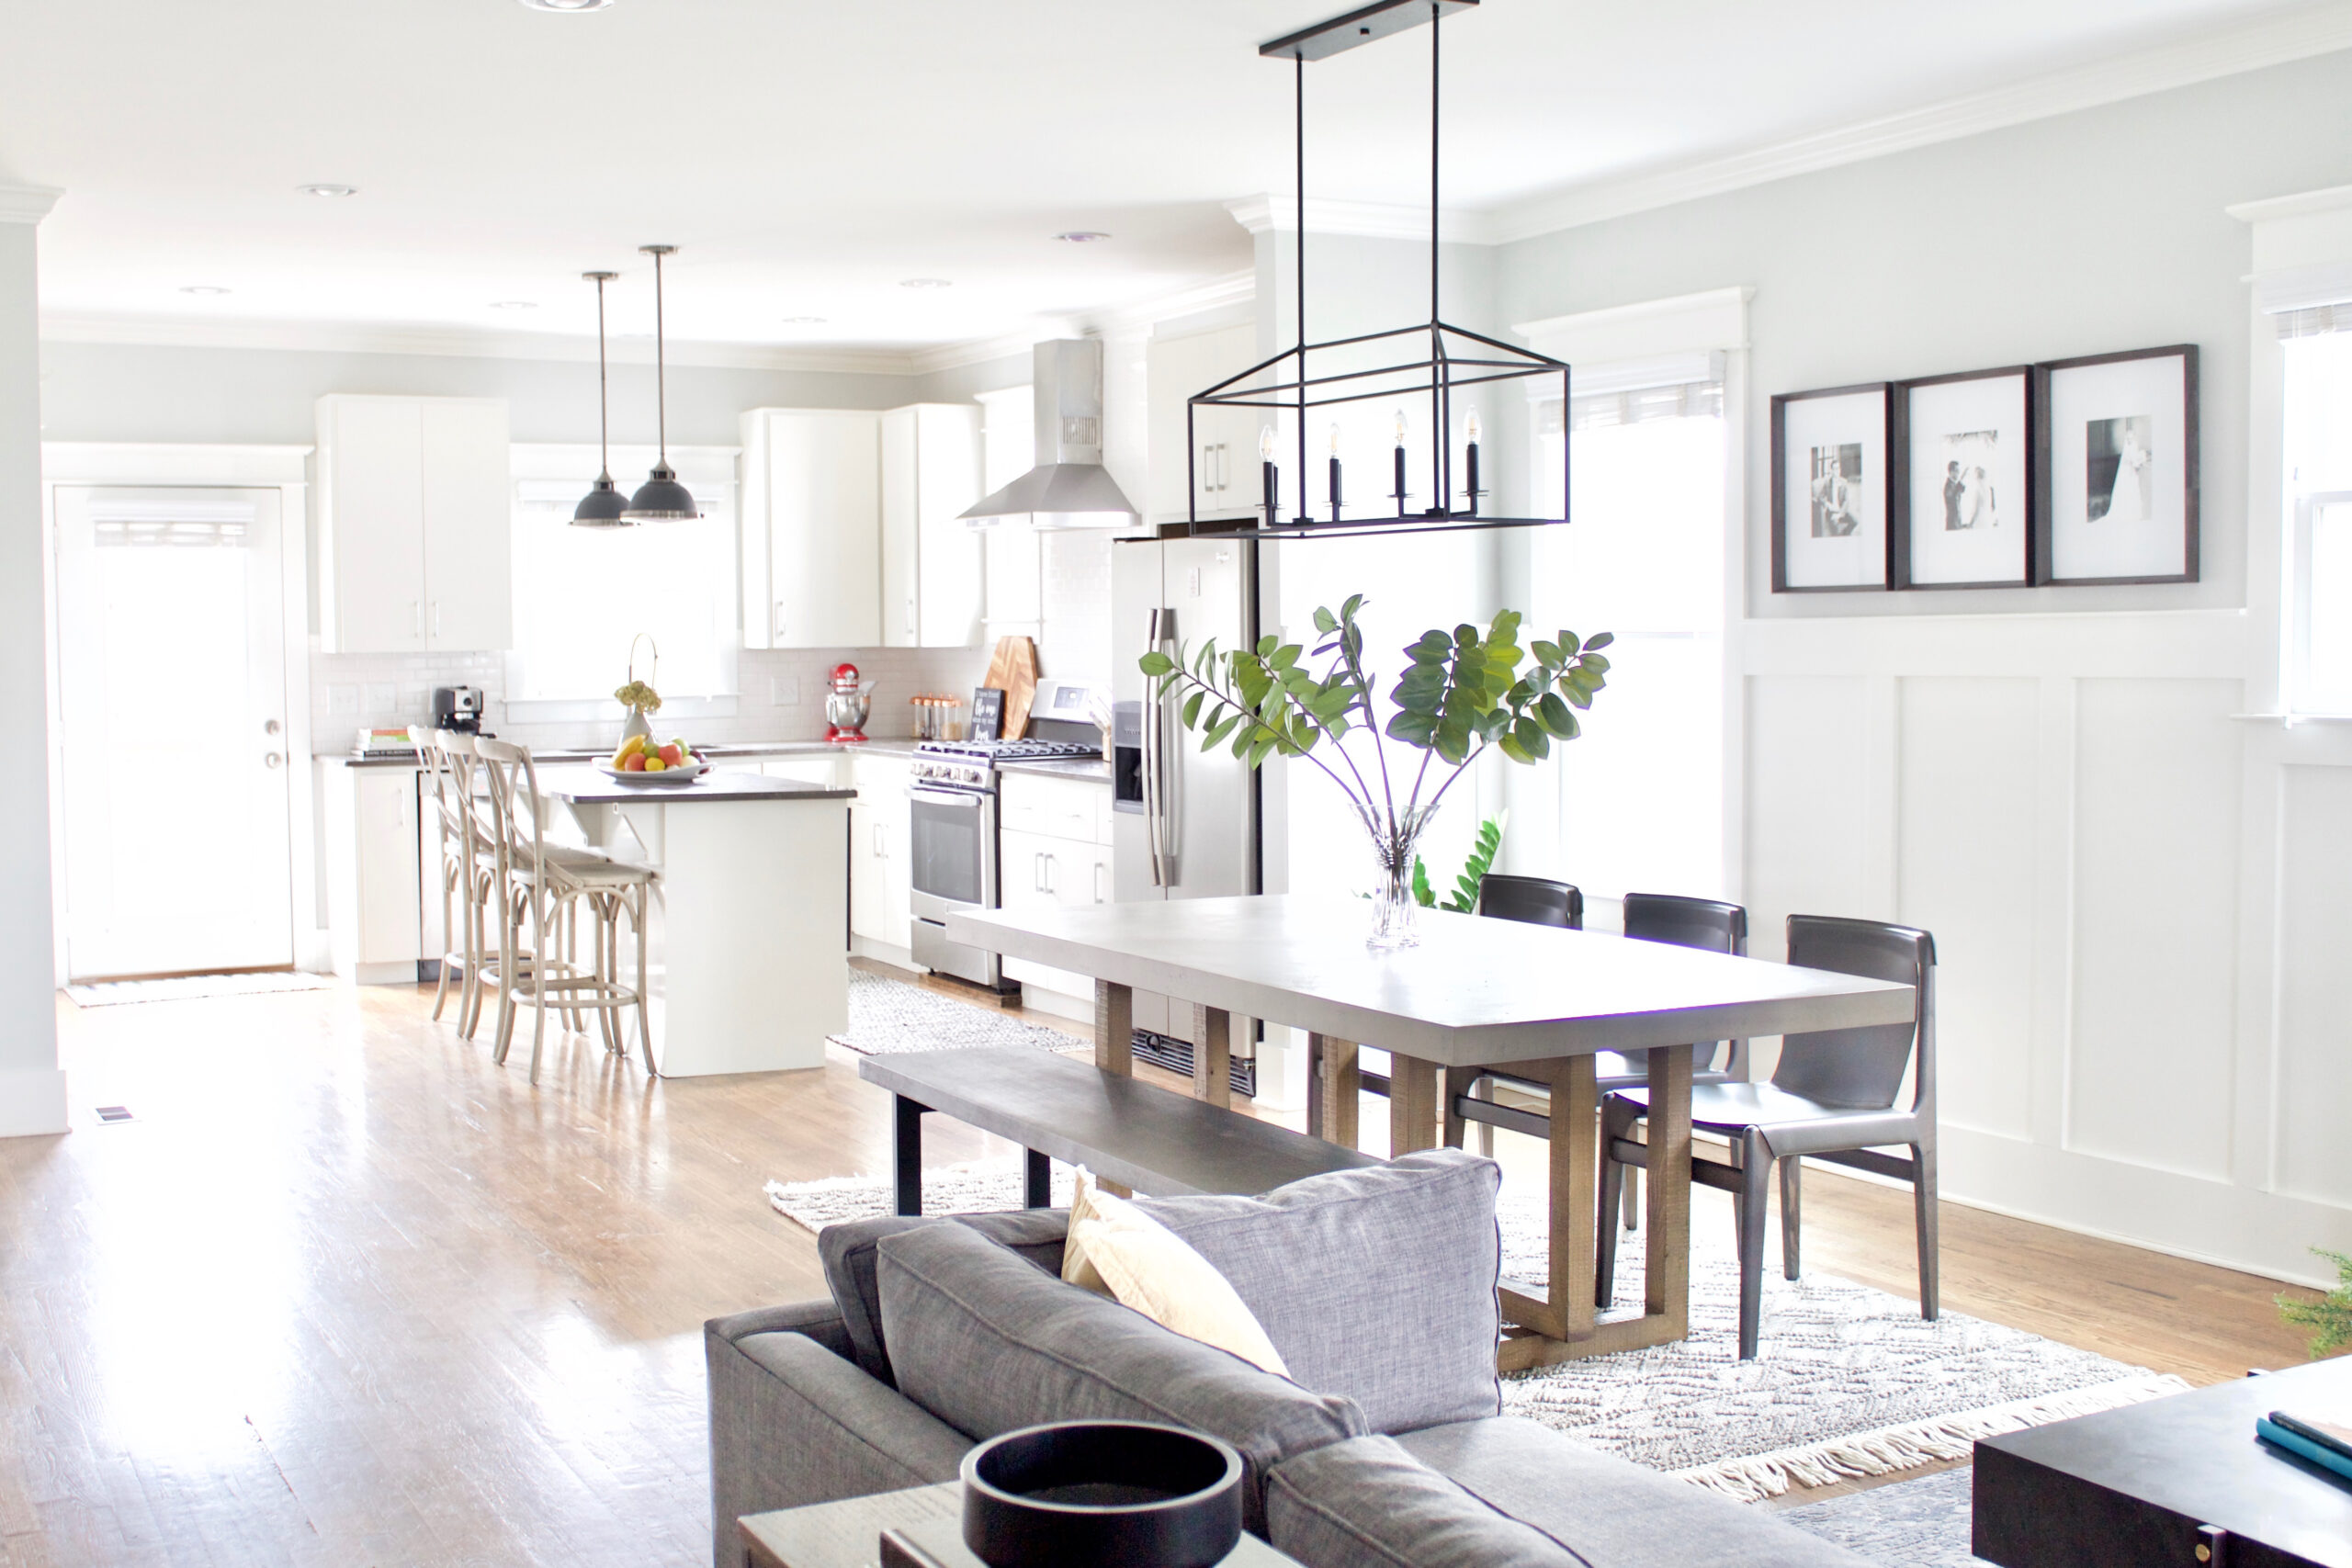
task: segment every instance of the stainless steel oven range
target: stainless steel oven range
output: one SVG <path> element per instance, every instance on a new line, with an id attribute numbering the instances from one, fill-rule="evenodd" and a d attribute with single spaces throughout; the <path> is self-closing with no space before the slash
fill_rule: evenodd
<path id="1" fill-rule="evenodd" d="M 911 915 L 909 946 L 918 964 L 999 990 L 1011 990 L 997 954 L 946 941 L 944 922 L 952 909 L 1000 908 L 998 764 L 1001 761 L 1087 759 L 1102 756 L 1101 735 L 1091 716 L 1097 705 L 1092 689 L 1075 682 L 1040 682 L 1027 738 L 999 740 L 923 741 L 910 768 Z"/>

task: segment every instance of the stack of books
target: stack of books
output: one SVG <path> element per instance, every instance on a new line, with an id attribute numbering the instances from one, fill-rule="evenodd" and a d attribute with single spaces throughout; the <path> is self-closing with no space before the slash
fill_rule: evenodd
<path id="1" fill-rule="evenodd" d="M 358 731 L 353 755 L 363 760 L 413 760 L 418 753 L 406 728 L 364 728 Z"/>
<path id="2" fill-rule="evenodd" d="M 2276 1410 L 2256 1421 L 2256 1434 L 2262 1440 L 2326 1469 L 2348 1480 L 2352 1480 L 2352 1423 Z"/>

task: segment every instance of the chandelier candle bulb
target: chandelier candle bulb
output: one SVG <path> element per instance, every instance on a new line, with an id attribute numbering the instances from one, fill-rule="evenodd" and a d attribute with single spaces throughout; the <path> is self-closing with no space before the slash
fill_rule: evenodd
<path id="1" fill-rule="evenodd" d="M 1478 512 L 1480 446 L 1481 426 L 1475 405 L 1469 412 L 1466 423 L 1466 495 L 1468 514 L 1476 517 Z"/>
<path id="2" fill-rule="evenodd" d="M 1278 498 L 1279 476 L 1273 458 L 1276 439 L 1273 427 L 1270 424 L 1262 426 L 1259 446 L 1261 462 L 1261 484 L 1267 525 L 1273 525 L 1278 520 Z"/>
<path id="3" fill-rule="evenodd" d="M 1341 467 L 1340 456 L 1340 426 L 1336 423 L 1331 425 L 1329 434 L 1329 499 L 1332 524 L 1341 522 L 1342 488 L 1341 483 Z"/>
<path id="4" fill-rule="evenodd" d="M 1396 502 L 1398 517 L 1403 517 L 1408 495 L 1406 485 L 1406 443 L 1408 432 L 1408 419 L 1403 408 L 1399 408 L 1395 414 L 1394 498 Z"/>

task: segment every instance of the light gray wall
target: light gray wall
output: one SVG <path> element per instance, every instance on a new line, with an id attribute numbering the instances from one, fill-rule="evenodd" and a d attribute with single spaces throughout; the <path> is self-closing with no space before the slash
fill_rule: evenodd
<path id="1" fill-rule="evenodd" d="M 1504 246 L 1498 265 L 1499 317 L 1522 321 L 1733 285 L 1754 286 L 1748 446 L 1748 604 L 1755 615 L 1834 615 L 2236 605 L 2245 604 L 2248 230 L 2223 214 L 2225 204 L 2352 182 L 2352 51 L 2142 97 Z M 2202 356 L 2203 582 L 2194 586 L 1773 597 L 1769 592 L 1769 398 L 1776 393 L 2180 343 L 2199 344 Z"/>
<path id="2" fill-rule="evenodd" d="M 978 393 L 1029 384 L 1033 378 L 1034 355 L 1024 351 L 1005 356 L 926 374 L 916 378 L 917 389 L 912 400 L 929 402 L 968 402 Z"/>
<path id="3" fill-rule="evenodd" d="M 0 221 L 0 730 L 17 738 L 20 760 L 34 753 L 26 739 L 45 734 L 47 726 L 39 403 L 35 226 L 29 223 Z M 0 880 L 10 890 L 0 913 L 0 1013 L 9 1021 L 0 1031 L 0 1135 L 65 1132 L 63 1085 L 56 1054 L 48 768 L 21 761 L 0 776 Z"/>
<path id="4" fill-rule="evenodd" d="M 490 397 L 509 399 L 514 439 L 526 443 L 594 442 L 598 432 L 597 380 L 594 364 L 478 357 L 109 344 L 51 342 L 41 347 L 42 436 L 52 441 L 309 444 L 315 436 L 314 400 L 329 392 Z M 889 408 L 918 400 L 918 378 L 908 376 L 671 367 L 668 380 L 669 436 L 675 445 L 736 445 L 741 411 L 761 406 Z M 656 430 L 655 377 L 650 366 L 612 367 L 612 433 L 615 442 L 651 443 Z"/>

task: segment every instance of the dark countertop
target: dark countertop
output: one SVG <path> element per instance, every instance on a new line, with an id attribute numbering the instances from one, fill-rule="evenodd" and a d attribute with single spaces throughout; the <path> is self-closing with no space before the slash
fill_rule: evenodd
<path id="1" fill-rule="evenodd" d="M 999 761 L 997 767 L 1000 773 L 1025 773 L 1107 785 L 1112 783 L 1111 764 L 1100 759 L 1046 759 L 1024 761 Z"/>
<path id="2" fill-rule="evenodd" d="M 856 790 L 829 788 L 795 780 L 741 772 L 713 770 L 684 784 L 623 784 L 590 766 L 559 764 L 537 771 L 541 793 L 578 805 L 695 804 L 719 802 L 803 800 L 850 800 L 856 797 Z"/>

